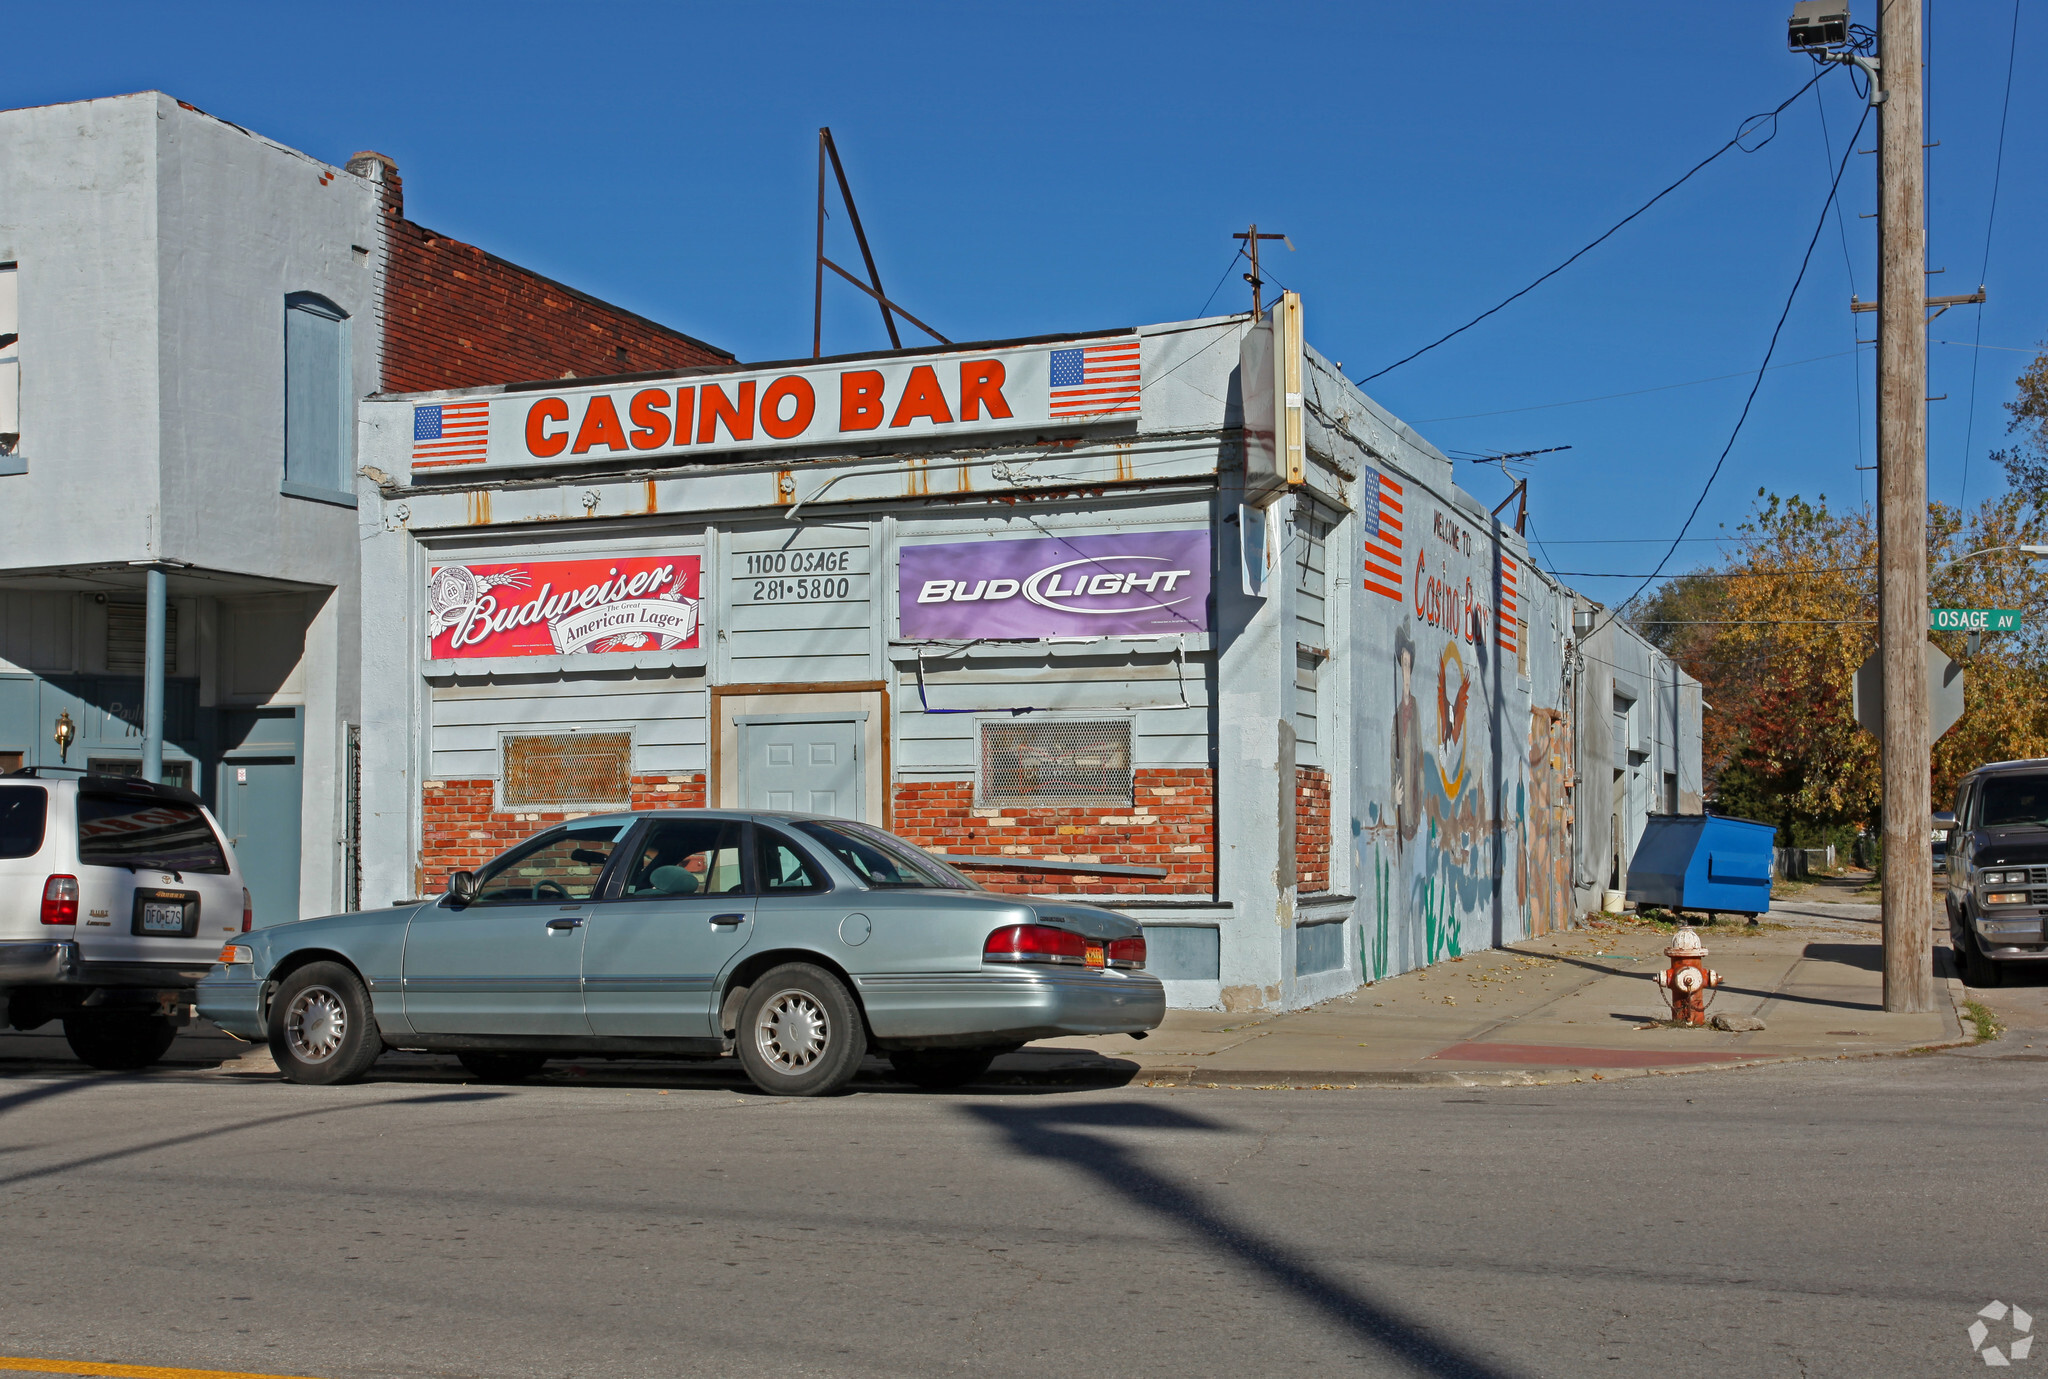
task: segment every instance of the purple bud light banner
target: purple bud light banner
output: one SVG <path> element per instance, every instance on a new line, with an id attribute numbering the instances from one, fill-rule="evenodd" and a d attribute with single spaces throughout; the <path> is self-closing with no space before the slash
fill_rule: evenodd
<path id="1" fill-rule="evenodd" d="M 1211 580 L 1210 536 L 1208 530 L 1177 530 L 1036 539 L 985 540 L 901 547 L 898 570 L 900 636 L 907 639 L 1025 639 L 1078 636 L 1154 636 L 1206 630 Z"/>

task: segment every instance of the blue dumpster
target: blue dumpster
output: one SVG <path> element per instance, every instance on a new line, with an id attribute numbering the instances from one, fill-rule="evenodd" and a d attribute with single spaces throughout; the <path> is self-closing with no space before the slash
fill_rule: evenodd
<path id="1" fill-rule="evenodd" d="M 1644 832 L 1629 867 L 1627 898 L 1641 905 L 1652 905 L 1676 911 L 1730 912 L 1753 916 L 1769 911 L 1776 828 L 1771 825 L 1737 818 L 1708 815 L 1652 815 L 1647 819 Z"/>

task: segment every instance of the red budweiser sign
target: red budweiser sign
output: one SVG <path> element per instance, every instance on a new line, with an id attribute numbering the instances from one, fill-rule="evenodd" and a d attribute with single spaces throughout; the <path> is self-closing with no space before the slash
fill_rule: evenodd
<path id="1" fill-rule="evenodd" d="M 427 593 L 428 659 L 448 659 L 547 656 L 693 648 L 699 644 L 701 557 L 689 555 L 445 565 L 431 568 Z"/>

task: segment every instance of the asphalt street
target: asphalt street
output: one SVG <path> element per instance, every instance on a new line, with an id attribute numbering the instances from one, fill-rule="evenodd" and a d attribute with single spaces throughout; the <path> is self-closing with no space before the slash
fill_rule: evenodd
<path id="1" fill-rule="evenodd" d="M 450 1062 L 392 1060 L 366 1085 L 330 1090 L 175 1069 L 120 1077 L 38 1066 L 0 1079 L 0 1350 L 4 1355 L 351 1379 L 356 1376 L 1227 1375 L 1960 1375 L 1984 1369 L 1965 1331 L 1994 1298 L 2048 1319 L 2048 1270 L 2041 1261 L 2048 1054 L 2002 1049 L 1514 1089 L 1261 1090 L 1029 1086 L 929 1095 L 870 1080 L 830 1101 L 770 1100 L 722 1078 L 596 1067 L 513 1088 L 475 1084 Z"/>

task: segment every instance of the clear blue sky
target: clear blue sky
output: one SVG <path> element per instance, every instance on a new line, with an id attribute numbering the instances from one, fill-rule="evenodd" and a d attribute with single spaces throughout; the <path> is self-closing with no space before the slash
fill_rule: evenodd
<path id="1" fill-rule="evenodd" d="M 1083 4 L 1035 4 L 15 6 L 3 104 L 38 104 L 154 87 L 335 163 L 366 147 L 397 158 L 412 218 L 758 360 L 808 353 L 816 127 L 834 128 L 891 295 L 955 339 L 997 338 L 1220 314 L 1248 301 L 1235 268 L 1210 300 L 1245 222 L 1288 232 L 1298 250 L 1268 255 L 1274 278 L 1304 295 L 1310 338 L 1358 378 L 1437 336 L 1548 269 L 1807 80 L 1810 64 L 1783 47 L 1788 0 L 1713 5 Z M 1830 173 L 1814 96 L 1789 108 L 1766 148 L 1728 156 L 1565 273 L 1457 341 L 1370 384 L 1369 391 L 1449 452 L 1574 446 L 1536 464 L 1531 517 L 1556 569 L 1648 571 L 1654 545 L 1593 543 L 1672 536 L 1739 411 L 1748 379 L 1666 387 L 1755 368 L 1818 215 Z M 1840 227 L 1831 218 L 1779 348 L 1775 370 L 1701 517 L 1700 536 L 1735 526 L 1761 485 L 1857 503 L 1869 492 L 1871 374 L 1847 299 L 1874 295 L 1873 158 L 1850 156 Z M 1930 264 L 1934 291 L 1971 291 L 1982 263 L 2013 0 L 1930 0 Z M 2048 12 L 2022 13 L 1982 342 L 2022 350 L 2048 336 L 2048 267 L 2040 250 L 2048 112 Z M 1944 499 L 1988 494 L 2022 352 L 1933 346 L 1930 491 Z M 844 284 L 827 287 L 827 352 L 886 346 L 875 312 Z M 1837 157 L 1862 110 L 1839 71 L 1820 87 Z M 1935 340 L 1977 340 L 1974 308 L 1935 322 Z M 1482 498 L 1506 493 L 1499 473 L 1461 465 Z M 1595 597 L 1619 597 L 1633 584 L 1575 575 Z M 1965 452 L 1973 354 L 1978 362 L 1974 429 Z M 835 222 L 836 257 L 853 262 L 851 237 Z M 1853 0 L 1859 22 L 1875 22 L 1875 0 Z"/>

